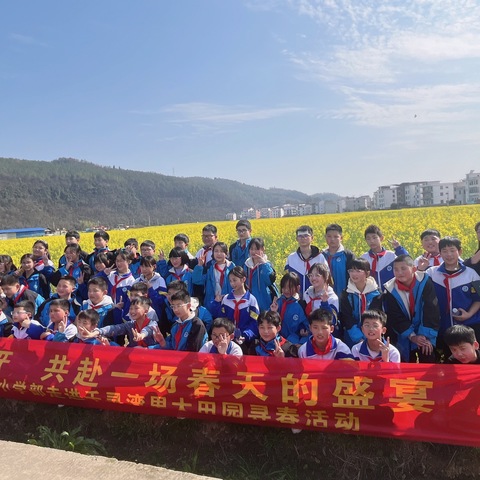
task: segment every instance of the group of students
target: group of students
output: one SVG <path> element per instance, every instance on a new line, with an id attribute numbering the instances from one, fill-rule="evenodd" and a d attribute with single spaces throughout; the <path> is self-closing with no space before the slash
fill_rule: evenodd
<path id="1" fill-rule="evenodd" d="M 230 246 L 218 240 L 217 229 L 213 224 L 204 225 L 202 232 L 203 247 L 193 256 L 188 250 L 189 238 L 184 234 L 177 234 L 167 259 L 161 251 L 157 258 L 155 243 L 147 239 L 140 244 L 133 238 L 126 240 L 122 249 L 109 250 L 109 233 L 100 230 L 94 234 L 95 250 L 88 255 L 79 245 L 80 235 L 75 231 L 67 231 L 65 249 L 56 269 L 50 258 L 47 243 L 41 239 L 35 242 L 31 253 L 23 255 L 18 269 L 8 255 L 0 255 L 0 335 L 51 341 L 72 342 L 226 354 L 325 359 L 352 359 L 375 362 L 480 363 L 477 339 L 480 333 L 480 221 L 475 228 L 479 242 L 479 251 L 463 262 L 460 239 L 444 237 L 435 229 L 424 230 L 420 236 L 424 254 L 415 259 L 393 238 L 393 251 L 383 248 L 384 237 L 378 225 L 369 225 L 364 232 L 369 251 L 358 258 L 342 244 L 342 227 L 336 223 L 328 225 L 324 234 L 327 247 L 321 250 L 313 244 L 314 232 L 310 226 L 302 225 L 295 232 L 299 248 L 288 256 L 279 291 L 276 285 L 276 273 L 265 253 L 263 238 L 253 236 L 249 220 L 239 220 L 236 225 L 238 240 Z"/>

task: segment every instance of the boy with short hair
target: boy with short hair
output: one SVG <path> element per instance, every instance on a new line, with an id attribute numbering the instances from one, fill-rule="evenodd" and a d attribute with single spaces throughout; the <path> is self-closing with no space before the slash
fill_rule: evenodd
<path id="1" fill-rule="evenodd" d="M 256 339 L 251 348 L 251 354 L 255 354 L 259 356 L 290 357 L 298 357 L 298 350 L 297 346 L 293 344 L 280 335 L 281 327 L 281 320 L 279 312 L 267 311 L 263 311 L 258 318 L 257 321 L 260 339 Z"/>
<path id="2" fill-rule="evenodd" d="M 388 319 L 388 326 L 391 335 L 398 336 L 396 344 L 401 353 L 402 361 L 416 363 L 418 358 L 419 363 L 435 363 L 436 359 L 434 354 L 440 321 L 440 313 L 434 285 L 430 277 L 423 272 L 415 271 L 414 263 L 411 257 L 407 255 L 400 255 L 393 261 L 394 278 L 385 284 L 385 307 Z"/>
<path id="3" fill-rule="evenodd" d="M 296 236 L 298 244 L 297 250 L 289 255 L 284 269 L 289 272 L 293 272 L 298 275 L 300 282 L 300 289 L 299 294 L 301 300 L 305 291 L 309 288 L 311 284 L 308 277 L 308 272 L 313 264 L 320 263 L 327 265 L 327 262 L 324 256 L 317 246 L 312 245 L 314 238 L 313 229 L 307 225 L 302 225 L 296 229 Z"/>
<path id="4" fill-rule="evenodd" d="M 356 360 L 360 361 L 381 362 L 389 362 L 400 363 L 400 354 L 396 347 L 390 344 L 390 338 L 384 339 L 384 335 L 386 332 L 387 317 L 384 312 L 375 310 L 367 310 L 361 315 L 362 329 L 365 339 L 352 347 L 352 354 Z"/>
<path id="5" fill-rule="evenodd" d="M 189 260 L 194 260 L 195 256 L 190 253 L 188 249 L 189 242 L 189 238 L 187 234 L 183 233 L 180 233 L 175 235 L 174 240 L 174 247 L 176 247 L 180 248 L 188 254 Z"/>
<path id="6" fill-rule="evenodd" d="M 66 246 L 79 245 L 80 239 L 80 235 L 78 231 L 74 230 L 68 230 L 65 234 L 65 240 Z M 59 259 L 58 266 L 59 268 L 66 264 L 67 260 L 65 254 Z M 85 261 L 88 257 L 88 253 L 80 249 L 80 258 Z"/>
<path id="7" fill-rule="evenodd" d="M 298 358 L 305 358 L 323 360 L 354 360 L 353 356 L 348 346 L 339 339 L 335 338 L 332 334 L 334 330 L 333 319 L 333 312 L 320 308 L 312 312 L 308 317 L 311 335 L 306 343 L 299 348 L 298 353 Z"/>
<path id="8" fill-rule="evenodd" d="M 149 297 L 149 288 L 147 283 L 143 282 L 137 282 L 132 285 L 128 293 L 131 302 L 132 301 L 137 298 L 149 298 L 151 304 L 149 308 L 147 313 L 147 317 L 158 324 L 159 322 L 159 318 L 155 308 L 153 307 L 154 303 Z M 160 313 L 164 311 L 164 301 L 163 303 L 163 309 L 160 309 Z M 125 318 L 130 318 L 128 313 Z"/>
<path id="9" fill-rule="evenodd" d="M 75 325 L 77 329 L 77 334 L 72 341 L 74 343 L 84 343 L 94 345 L 103 345 L 104 343 L 97 338 L 88 338 L 87 336 L 83 336 L 81 332 L 93 332 L 98 325 L 100 317 L 97 311 L 93 310 L 84 310 L 79 312 L 77 316 L 75 321 Z M 59 335 L 58 338 L 62 338 Z"/>
<path id="10" fill-rule="evenodd" d="M 191 310 L 191 302 L 189 294 L 185 291 L 180 291 L 171 296 L 170 305 L 177 318 L 169 336 L 166 339 L 157 327 L 154 328 L 154 337 L 158 344 L 150 347 L 152 349 L 163 349 L 183 351 L 198 352 L 206 342 L 208 337 L 204 324 Z"/>
<path id="11" fill-rule="evenodd" d="M 333 282 L 333 288 L 338 297 L 347 286 L 348 280 L 348 273 L 351 263 L 355 258 L 355 256 L 353 252 L 344 248 L 342 243 L 343 235 L 343 230 L 340 225 L 332 223 L 326 226 L 325 237 L 328 247 L 322 251 L 322 253 L 327 262 Z"/>
<path id="12" fill-rule="evenodd" d="M 206 224 L 202 230 L 202 235 L 203 247 L 198 250 L 195 256 L 196 258 L 190 263 L 190 267 L 193 268 L 197 265 L 200 258 L 202 259 L 203 271 L 206 273 L 211 264 L 213 251 L 213 247 L 217 241 L 217 227 L 212 224 Z M 198 298 L 200 303 L 203 304 L 205 295 L 205 285 L 197 284 L 193 284 L 193 295 Z"/>
<path id="13" fill-rule="evenodd" d="M 340 295 L 339 300 L 340 309 L 339 314 L 340 323 L 344 329 L 344 341 L 350 348 L 365 338 L 361 330 L 361 315 L 365 310 L 370 309 L 382 310 L 382 295 L 375 281 L 370 275 L 370 266 L 367 260 L 363 259 L 354 259 L 351 263 L 349 271 L 349 279 L 347 287 Z"/>
<path id="14" fill-rule="evenodd" d="M 171 327 L 177 319 L 176 313 L 172 309 L 170 303 L 171 298 L 176 292 L 183 291 L 189 293 L 187 285 L 182 280 L 175 280 L 170 282 L 167 288 L 167 293 L 164 298 L 165 305 L 166 327 L 164 323 L 160 324 L 160 329 L 164 335 L 168 332 L 170 332 Z M 208 333 L 213 322 L 213 318 L 210 312 L 205 307 L 200 305 L 197 297 L 191 297 L 191 310 L 204 324 Z M 161 328 L 163 324 L 164 328 Z"/>
<path id="15" fill-rule="evenodd" d="M 420 236 L 422 247 L 425 252 L 414 260 L 414 265 L 417 267 L 421 259 L 427 259 L 429 263 L 428 266 L 439 266 L 442 262 L 441 256 L 438 247 L 441 236 L 439 231 L 435 229 L 427 229 L 422 232 Z"/>
<path id="16" fill-rule="evenodd" d="M 455 237 L 444 237 L 439 242 L 439 249 L 443 262 L 440 266 L 435 266 L 427 268 L 426 272 L 433 281 L 439 304 L 441 319 L 438 338 L 443 339 L 443 334 L 449 327 L 459 323 L 474 328 L 476 337 L 480 337 L 480 296 L 472 285 L 472 282 L 480 281 L 480 276 L 472 269 L 464 265 L 460 260 L 462 250 L 461 241 Z M 423 259 L 418 266 L 418 270 L 424 270 L 427 266 L 428 259 Z"/>
<path id="17" fill-rule="evenodd" d="M 208 224 L 203 227 L 202 231 L 202 235 L 203 247 L 197 251 L 195 256 L 198 260 L 198 258 L 203 257 L 205 266 L 207 269 L 212 258 L 212 251 L 213 247 L 217 241 L 217 227 L 212 224 Z"/>
<path id="18" fill-rule="evenodd" d="M 45 300 L 42 296 L 28 289 L 25 285 L 21 285 L 17 276 L 13 275 L 5 275 L 0 282 L 0 286 L 6 296 L 5 300 L 6 304 L 4 312 L 8 317 L 12 318 L 12 313 L 15 305 L 19 302 L 28 300 L 34 304 L 35 312 Z"/>
<path id="19" fill-rule="evenodd" d="M 81 305 L 77 300 L 74 294 L 75 290 L 76 282 L 75 278 L 68 276 L 64 276 L 58 281 L 57 290 L 50 298 L 44 301 L 38 309 L 36 317 L 43 326 L 47 326 L 50 321 L 49 318 L 49 313 L 51 302 L 57 299 L 63 299 L 69 302 L 70 307 L 68 316 L 71 322 L 75 321 L 76 316 L 81 309 Z"/>
<path id="20" fill-rule="evenodd" d="M 229 255 L 230 259 L 236 266 L 240 266 L 245 269 L 245 263 L 249 255 L 249 246 L 251 238 L 252 227 L 250 221 L 246 219 L 242 219 L 237 222 L 236 227 L 236 231 L 238 236 L 238 240 L 230 245 L 229 250 Z"/>
<path id="21" fill-rule="evenodd" d="M 49 307 L 49 323 L 47 324 L 46 331 L 41 334 L 40 339 L 48 341 L 69 341 L 76 336 L 77 330 L 73 322 L 69 320 L 70 306 L 70 302 L 66 299 L 57 298 L 51 301 Z"/>
<path id="22" fill-rule="evenodd" d="M 94 309 L 99 315 L 98 326 L 102 327 L 106 325 L 110 325 L 114 323 L 113 314 L 114 303 L 111 297 L 107 295 L 108 289 L 107 283 L 105 279 L 101 277 L 93 277 L 88 283 L 88 300 L 84 301 L 82 305 L 82 311 Z"/>
<path id="23" fill-rule="evenodd" d="M 456 364 L 480 364 L 480 355 L 479 344 L 475 336 L 475 333 L 473 329 L 464 325 L 455 325 L 446 329 L 444 336 L 444 342 L 449 348 L 452 354 L 446 361 L 445 363 Z"/>
<path id="24" fill-rule="evenodd" d="M 100 337 L 117 338 L 124 338 L 125 334 L 128 338 L 128 348 L 141 347 L 145 348 L 155 344 L 153 337 L 154 328 L 157 327 L 157 323 L 150 319 L 147 314 L 151 304 L 150 300 L 146 297 L 137 297 L 130 302 L 128 318 L 124 319 L 123 323 L 94 328 L 92 332 L 82 332 L 82 338 L 96 338 Z M 119 345 L 117 344 L 109 341 L 110 344 Z"/>
<path id="25" fill-rule="evenodd" d="M 106 253 L 108 257 L 111 261 L 113 258 L 113 252 L 110 251 L 108 245 L 110 238 L 109 234 L 103 230 L 97 230 L 94 235 L 94 241 L 95 247 L 93 251 L 87 258 L 86 263 L 88 263 L 93 273 L 97 273 L 95 266 L 95 262 L 96 256 L 100 253 Z"/>
<path id="26" fill-rule="evenodd" d="M 223 317 L 218 317 L 213 322 L 211 337 L 211 340 L 206 342 L 199 351 L 199 353 L 212 353 L 229 354 L 238 356 L 242 356 L 243 354 L 242 350 L 239 345 L 233 342 L 235 327 L 233 323 L 227 318 Z"/>
<path id="27" fill-rule="evenodd" d="M 149 256 L 155 256 L 155 250 L 156 246 L 154 242 L 150 240 L 146 240 L 140 244 L 140 253 L 142 257 Z"/>
<path id="28" fill-rule="evenodd" d="M 361 257 L 367 260 L 370 265 L 370 274 L 375 280 L 383 291 L 383 285 L 394 277 L 393 270 L 393 262 L 398 255 L 408 255 L 408 253 L 395 238 L 392 238 L 391 243 L 396 251 L 387 250 L 381 245 L 384 240 L 384 235 L 377 225 L 372 224 L 367 227 L 364 233 L 364 238 L 370 249 L 368 252 L 364 253 Z"/>
<path id="29" fill-rule="evenodd" d="M 35 304 L 28 300 L 17 302 L 14 306 L 12 316 L 14 324 L 12 330 L 13 337 L 17 339 L 40 339 L 41 335 L 46 329 L 37 321 L 33 319 L 35 308 Z"/>

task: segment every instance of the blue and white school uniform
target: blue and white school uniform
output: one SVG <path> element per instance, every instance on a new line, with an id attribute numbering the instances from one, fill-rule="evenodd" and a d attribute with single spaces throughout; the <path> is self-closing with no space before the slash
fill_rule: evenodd
<path id="1" fill-rule="evenodd" d="M 320 250 L 315 246 L 311 246 L 311 256 L 308 258 L 304 258 L 299 248 L 294 252 L 288 256 L 287 261 L 284 269 L 289 272 L 293 272 L 297 274 L 300 280 L 300 293 L 301 297 L 311 284 L 307 275 L 312 265 L 319 263 L 328 266 L 326 259 Z"/>
<path id="2" fill-rule="evenodd" d="M 354 359 L 349 347 L 345 343 L 331 335 L 325 351 L 320 352 L 318 348 L 314 343 L 313 336 L 310 336 L 307 342 L 300 347 L 298 351 L 298 357 L 303 358 L 323 360 L 335 360 Z"/>
<path id="3" fill-rule="evenodd" d="M 403 246 L 398 246 L 395 251 L 387 250 L 384 247 L 380 253 L 376 253 L 370 250 L 361 256 L 361 257 L 369 262 L 370 268 L 370 274 L 375 280 L 379 286 L 383 289 L 383 285 L 394 277 L 393 266 L 394 260 L 400 255 L 408 255 L 407 251 Z"/>
<path id="4" fill-rule="evenodd" d="M 382 357 L 381 351 L 375 352 L 369 348 L 367 340 L 358 343 L 352 347 L 352 354 L 355 360 L 361 361 L 378 362 L 383 362 Z M 400 363 L 400 352 L 395 346 L 391 345 L 389 347 L 389 362 L 394 363 Z"/>
<path id="5" fill-rule="evenodd" d="M 283 294 L 277 299 L 278 311 L 281 318 L 281 329 L 280 334 L 290 342 L 294 344 L 298 344 L 305 343 L 309 337 L 300 335 L 300 331 L 303 330 L 309 331 L 309 326 L 307 318 L 303 309 L 298 300 L 298 298 L 294 297 L 286 298 Z"/>

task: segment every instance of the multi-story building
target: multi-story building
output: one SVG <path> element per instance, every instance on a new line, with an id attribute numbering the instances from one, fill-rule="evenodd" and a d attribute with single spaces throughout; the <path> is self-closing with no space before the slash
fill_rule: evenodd
<path id="1" fill-rule="evenodd" d="M 466 175 L 465 184 L 465 200 L 467 204 L 480 203 L 480 173 L 476 173 L 472 170 Z"/>
<path id="2" fill-rule="evenodd" d="M 393 204 L 397 204 L 397 187 L 392 185 L 386 186 L 380 186 L 374 194 L 373 199 L 373 204 L 375 209 L 389 209 Z"/>

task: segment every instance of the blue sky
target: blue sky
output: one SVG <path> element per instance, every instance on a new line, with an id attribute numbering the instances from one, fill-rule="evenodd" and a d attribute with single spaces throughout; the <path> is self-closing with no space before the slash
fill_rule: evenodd
<path id="1" fill-rule="evenodd" d="M 51 1 L 27 0 L 3 3 L 0 10 L 0 156 L 39 160 L 73 157 L 99 164 L 179 176 L 223 177 L 258 186 L 291 188 L 310 194 L 331 191 L 343 195 L 372 194 L 379 185 L 420 180 L 456 181 L 478 166 L 480 137 L 480 6 L 477 1 L 461 0 L 153 0 Z"/>

